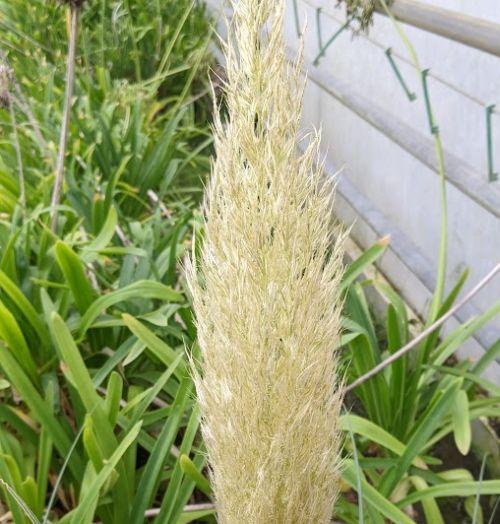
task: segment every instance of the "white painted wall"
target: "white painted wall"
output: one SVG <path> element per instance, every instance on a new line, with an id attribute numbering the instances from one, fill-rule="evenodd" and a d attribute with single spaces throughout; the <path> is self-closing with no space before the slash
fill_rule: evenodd
<path id="1" fill-rule="evenodd" d="M 439 238 L 439 181 L 437 175 L 310 82 L 305 99 L 304 124 L 323 127 L 323 146 L 329 160 L 336 166 L 346 166 L 345 177 L 416 244 L 436 267 Z M 419 78 L 410 66 L 397 61 L 405 80 L 420 97 L 411 104 L 396 79 L 383 51 L 361 36 L 354 37 L 345 30 L 330 47 L 318 68 L 350 83 L 354 90 L 428 136 L 428 125 Z M 500 58 L 476 50 L 410 26 L 403 26 L 416 50 L 421 64 L 450 83 L 487 103 L 497 103 L 500 109 Z M 448 185 L 449 237 L 449 285 L 466 266 L 471 269 L 469 287 L 478 281 L 500 260 L 500 221 L 454 187 Z M 487 179 L 485 108 L 430 78 L 429 88 L 444 147 L 472 166 L 482 178 Z M 305 59 L 313 59 L 317 52 L 316 14 L 314 6 L 323 7 L 322 24 L 323 40 L 327 38 L 342 25 L 327 16 L 329 12 L 340 20 L 344 19 L 343 10 L 335 8 L 335 0 L 297 0 L 301 21 L 307 24 L 305 35 Z M 425 0 L 428 3 L 500 23 L 500 7 L 497 0 L 468 1 L 464 0 Z M 369 33 L 371 39 L 406 56 L 407 51 L 388 18 L 375 14 L 375 22 Z M 500 297 L 500 276 L 488 288 L 479 293 L 473 301 L 479 310 L 484 310 Z M 290 46 L 298 47 L 291 0 L 288 1 L 286 36 Z M 500 170 L 500 114 L 493 116 L 494 153 L 498 172 Z"/>
<path id="2" fill-rule="evenodd" d="M 430 261 L 433 271 L 437 266 L 440 214 L 439 178 L 436 174 L 315 85 L 309 81 L 304 102 L 304 127 L 314 126 L 323 128 L 323 149 L 330 164 L 345 168 L 342 175 L 417 246 Z M 398 61 L 402 73 L 408 84 L 420 97 L 410 104 L 394 75 L 383 51 L 388 47 L 408 57 L 407 51 L 387 17 L 375 15 L 375 22 L 368 36 L 382 45 L 382 50 L 361 36 L 355 37 L 348 31 L 344 31 L 327 51 L 317 68 L 349 83 L 354 90 L 399 119 L 428 136 L 428 124 L 421 89 L 420 79 L 412 68 Z M 469 288 L 479 281 L 500 259 L 500 223 L 496 218 L 454 187 L 448 184 L 449 242 L 448 285 L 452 285 L 465 266 L 470 268 Z M 403 26 L 418 53 L 421 65 L 460 89 L 487 103 L 497 102 L 500 111 L 500 58 L 470 48 L 409 26 Z M 429 85 L 435 113 L 445 148 L 472 166 L 480 177 L 487 178 L 485 109 L 430 78 Z M 318 54 L 315 6 L 322 6 L 322 32 L 325 40 L 339 28 L 344 17 L 342 9 L 336 9 L 336 0 L 297 0 L 301 22 L 308 25 L 305 32 L 305 56 L 310 62 Z M 497 0 L 425 0 L 428 3 L 500 23 L 500 7 Z M 500 275 L 473 299 L 473 304 L 478 311 L 483 311 L 500 298 Z M 286 37 L 290 47 L 297 48 L 299 43 L 295 28 L 292 0 L 287 0 Z M 500 171 L 500 113 L 494 116 L 494 149 L 497 171 Z M 421 289 L 414 286 L 413 304 L 421 313 L 424 308 Z M 500 319 L 490 324 L 489 340 L 500 337 Z M 412 303 L 412 288 L 398 275 L 401 286 Z M 207 0 L 218 12 L 223 0 Z M 339 19 L 340 23 L 328 17 L 327 12 Z M 494 191 L 500 191 L 500 182 L 496 182 Z M 394 267 L 390 260 L 386 267 Z"/>

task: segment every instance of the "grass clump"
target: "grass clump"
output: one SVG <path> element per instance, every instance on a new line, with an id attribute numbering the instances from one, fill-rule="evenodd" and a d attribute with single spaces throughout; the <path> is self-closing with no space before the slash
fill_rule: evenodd
<path id="1" fill-rule="evenodd" d="M 211 143 L 207 120 L 207 43 L 212 33 L 203 9 L 189 0 L 175 2 L 176 19 L 167 15 L 164 2 L 134 2 L 134 10 L 112 17 L 121 2 L 94 1 L 83 4 L 77 32 L 67 30 L 66 20 L 77 4 L 26 0 L 0 1 L 1 52 L 6 107 L 0 110 L 0 121 L 5 133 L 0 145 L 0 512 L 16 524 L 58 522 L 80 524 L 98 521 L 108 524 L 144 522 L 150 509 L 159 522 L 190 521 L 183 511 L 197 486 L 185 476 L 178 460 L 182 454 L 191 474 L 202 478 L 204 458 L 197 431 L 199 416 L 192 395 L 192 380 L 185 376 L 184 347 L 192 347 L 196 336 L 188 301 L 176 265 L 189 243 Z M 67 83 L 65 76 L 69 38 L 75 43 L 73 96 L 67 96 L 67 147 L 58 147 Z M 62 173 L 58 218 L 51 229 L 49 215 L 58 155 Z M 133 47 L 139 51 L 140 70 L 106 66 L 118 56 L 134 65 Z M 142 32 L 158 43 L 158 56 L 151 54 Z M 26 198 L 22 198 L 20 173 L 25 176 Z M 159 14 L 150 16 L 155 5 L 163 8 Z"/>
<path id="2" fill-rule="evenodd" d="M 204 418 L 204 435 L 212 468 L 212 480 L 221 523 L 284 523 L 329 522 L 338 489 L 339 447 L 338 415 L 342 397 L 341 381 L 336 372 L 335 348 L 339 340 L 341 303 L 338 285 L 342 274 L 342 232 L 331 222 L 332 183 L 323 181 L 313 162 L 317 159 L 319 137 L 314 134 L 304 155 L 297 154 L 302 88 L 298 63 L 288 67 L 282 35 L 283 2 L 246 0 L 233 3 L 234 14 L 226 51 L 228 81 L 225 86 L 228 114 L 227 122 L 215 121 L 216 158 L 206 200 L 205 236 L 199 271 L 190 273 L 203 365 L 195 383 Z"/>

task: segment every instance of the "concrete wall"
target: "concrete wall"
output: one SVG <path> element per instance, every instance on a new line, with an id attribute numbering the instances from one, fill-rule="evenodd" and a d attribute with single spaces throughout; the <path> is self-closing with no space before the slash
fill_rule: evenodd
<path id="1" fill-rule="evenodd" d="M 437 264 L 440 229 L 440 203 L 439 180 L 437 174 L 311 81 L 307 87 L 303 117 L 305 127 L 315 126 L 323 129 L 323 151 L 332 170 L 342 168 L 338 213 L 347 221 L 355 220 L 354 238 L 364 247 L 378 235 L 388 232 L 399 238 L 397 245 L 380 266 L 386 275 L 404 294 L 409 303 L 421 314 L 426 308 Z M 387 47 L 408 58 L 408 53 L 388 18 L 375 14 L 375 22 L 368 35 L 378 46 L 362 36 L 353 37 L 351 32 L 344 30 L 329 48 L 317 67 L 309 64 L 311 76 L 333 77 L 349 85 L 353 92 L 428 139 L 430 135 L 420 79 L 412 67 L 396 59 L 405 80 L 419 98 L 410 103 L 397 80 L 384 53 Z M 471 271 L 467 287 L 473 287 L 500 259 L 500 220 L 451 184 L 447 184 L 449 232 L 448 289 L 466 266 Z M 432 73 L 484 103 L 500 103 L 500 58 L 476 50 L 415 28 L 403 25 L 417 52 L 422 67 L 429 67 Z M 429 77 L 430 94 L 445 149 L 470 166 L 471 176 L 483 182 L 487 181 L 487 164 L 485 107 Z M 324 41 L 339 28 L 345 18 L 334 0 L 297 0 L 301 24 L 305 24 L 305 61 L 311 63 L 318 51 L 316 17 L 316 7 L 322 7 L 322 32 Z M 500 23 L 498 0 L 475 2 L 464 0 L 427 0 L 428 3 Z M 456 320 L 455 324 L 489 308 L 500 296 L 500 274 L 489 286 L 478 294 Z M 292 50 L 298 47 L 292 0 L 287 1 L 286 40 Z M 491 323 L 479 341 L 484 347 L 500 337 L 500 319 Z M 497 112 L 493 118 L 494 155 L 500 172 L 500 116 Z M 500 204 L 500 181 L 487 186 Z M 478 347 L 473 344 L 468 351 L 480 355 Z M 219 0 L 211 0 L 211 4 L 220 4 Z"/>

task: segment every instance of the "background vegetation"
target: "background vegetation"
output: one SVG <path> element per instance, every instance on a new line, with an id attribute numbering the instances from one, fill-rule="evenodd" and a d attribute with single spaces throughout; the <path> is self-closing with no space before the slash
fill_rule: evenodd
<path id="1" fill-rule="evenodd" d="M 197 211 L 211 151 L 208 44 L 213 34 L 204 6 L 187 0 L 89 0 L 82 10 L 76 60 L 76 77 L 65 166 L 65 184 L 55 233 L 50 228 L 49 214 L 63 107 L 69 18 L 67 5 L 41 0 L 0 0 L 0 44 L 3 70 L 0 148 L 0 510 L 6 522 L 136 523 L 152 520 L 161 523 L 214 521 L 193 385 L 187 370 L 186 351 L 197 356 L 196 331 L 179 263 L 192 245 L 193 230 L 202 238 Z M 499 313 L 498 303 L 479 318 L 472 319 L 446 338 L 433 332 L 413 351 L 349 393 L 341 422 L 345 435 L 346 460 L 343 475 L 343 495 L 334 513 L 346 522 L 494 522 L 495 503 L 500 492 L 498 447 L 488 422 L 500 415 L 500 390 L 480 376 L 490 360 L 500 355 L 500 343 L 496 343 L 479 363 L 458 362 L 450 357 L 475 330 Z M 342 286 L 346 298 L 342 346 L 346 372 L 350 383 L 413 338 L 405 306 L 393 289 L 362 276 L 386 247 L 381 241 L 348 266 Z M 386 320 L 373 317 L 364 292 L 373 285 L 388 297 Z M 466 275 L 440 304 L 437 319 L 452 307 Z M 486 435 L 477 460 L 471 451 L 473 429 Z"/>

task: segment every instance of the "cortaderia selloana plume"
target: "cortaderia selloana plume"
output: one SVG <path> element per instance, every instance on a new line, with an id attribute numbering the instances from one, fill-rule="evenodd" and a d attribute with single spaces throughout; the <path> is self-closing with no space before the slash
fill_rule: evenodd
<path id="1" fill-rule="evenodd" d="M 319 136 L 316 132 L 301 138 L 299 130 L 304 84 L 299 56 L 292 64 L 287 60 L 283 32 L 284 0 L 233 0 L 233 13 L 224 50 L 228 77 L 223 88 L 225 109 L 215 111 L 215 159 L 204 205 L 205 231 L 200 257 L 188 263 L 188 276 L 196 314 L 201 359 L 194 372 L 198 399 L 203 415 L 202 429 L 206 444 L 219 523 L 230 524 L 318 524 L 330 522 L 339 486 L 339 411 L 343 396 L 342 380 L 337 371 L 336 348 L 339 342 L 341 299 L 338 286 L 342 275 L 343 232 L 332 218 L 333 182 L 324 179 L 318 166 Z M 303 153 L 297 148 L 301 139 L 305 145 Z"/>

